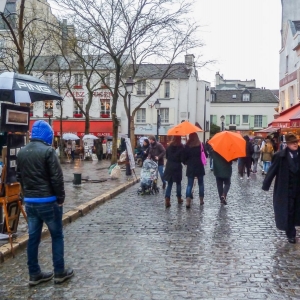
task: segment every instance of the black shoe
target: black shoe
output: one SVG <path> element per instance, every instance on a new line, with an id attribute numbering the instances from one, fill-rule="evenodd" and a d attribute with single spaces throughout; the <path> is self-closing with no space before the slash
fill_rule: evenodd
<path id="1" fill-rule="evenodd" d="M 68 269 L 64 269 L 66 270 L 62 273 L 56 274 L 54 276 L 54 283 L 57 284 L 63 283 L 65 281 L 70 278 L 74 275 L 74 273 L 73 269 L 69 268 Z"/>
<path id="2" fill-rule="evenodd" d="M 53 272 L 42 272 L 37 275 L 30 275 L 29 284 L 30 286 L 34 286 L 40 284 L 38 283 L 46 282 L 52 279 L 54 275 Z"/>
<path id="3" fill-rule="evenodd" d="M 221 204 L 226 205 L 227 205 L 227 204 L 226 200 L 224 196 L 221 196 Z"/>
<path id="4" fill-rule="evenodd" d="M 296 238 L 294 237 L 292 238 L 288 238 L 288 242 L 294 244 L 296 243 Z"/>

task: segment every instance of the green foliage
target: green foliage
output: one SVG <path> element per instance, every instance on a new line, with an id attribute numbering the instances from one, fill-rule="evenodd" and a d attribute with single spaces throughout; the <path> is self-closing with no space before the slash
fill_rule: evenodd
<path id="1" fill-rule="evenodd" d="M 210 135 L 211 137 L 217 133 L 220 132 L 220 126 L 218 126 L 212 123 L 210 127 Z"/>

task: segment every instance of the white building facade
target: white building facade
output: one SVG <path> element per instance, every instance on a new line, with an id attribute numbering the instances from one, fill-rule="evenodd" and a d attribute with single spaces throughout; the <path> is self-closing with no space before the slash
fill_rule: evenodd
<path id="1" fill-rule="evenodd" d="M 282 46 L 280 52 L 280 61 L 279 76 L 280 80 L 279 85 L 279 96 L 280 100 L 279 107 L 280 112 L 298 103 L 300 99 L 300 0 L 286 1 L 288 0 L 282 0 L 282 28 L 281 32 L 282 42 Z"/>

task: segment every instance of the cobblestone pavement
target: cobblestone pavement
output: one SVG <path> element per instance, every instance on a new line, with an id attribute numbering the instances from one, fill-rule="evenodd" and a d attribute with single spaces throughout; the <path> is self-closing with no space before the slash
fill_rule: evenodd
<path id="1" fill-rule="evenodd" d="M 288 244 L 283 233 L 277 230 L 274 225 L 272 203 L 272 192 L 261 192 L 262 175 L 251 175 L 251 180 L 240 180 L 236 172 L 236 164 L 234 164 L 235 171 L 232 178 L 232 186 L 228 196 L 228 205 L 221 207 L 217 195 L 215 180 L 212 173 L 208 169 L 205 178 L 205 204 L 201 208 L 196 198 L 190 210 L 175 203 L 175 192 L 173 188 L 172 207 L 165 210 L 162 191 L 159 195 L 137 196 L 138 184 L 65 228 L 66 263 L 75 269 L 76 275 L 69 281 L 57 286 L 50 282 L 42 284 L 34 288 L 29 288 L 26 261 L 26 253 L 21 253 L 14 259 L 10 259 L 0 265 L 1 282 L 0 287 L 0 299 L 164 299 L 300 299 L 300 243 L 295 245 Z M 44 270 L 51 270 L 51 243 L 49 238 L 42 242 L 40 249 L 40 261 Z"/>
<path id="2" fill-rule="evenodd" d="M 94 161 L 82 161 L 76 159 L 74 163 L 68 163 L 62 164 L 62 167 L 64 176 L 66 197 L 64 207 L 64 212 L 69 211 L 86 202 L 126 182 L 128 179 L 125 174 L 125 170 L 121 172 L 121 178 L 114 180 L 110 179 L 108 171 L 110 164 L 110 160 Z M 26 232 L 27 232 L 27 224 L 21 213 L 17 236 L 20 236 Z M 89 179 L 89 181 L 82 181 L 82 185 L 79 186 L 73 185 L 74 173 L 82 173 L 82 179 Z M 6 240 L 0 240 L 0 246 L 8 242 Z M 136 173 L 138 177 L 140 173 L 140 168 L 136 168 Z M 91 181 L 101 181 L 92 183 Z"/>

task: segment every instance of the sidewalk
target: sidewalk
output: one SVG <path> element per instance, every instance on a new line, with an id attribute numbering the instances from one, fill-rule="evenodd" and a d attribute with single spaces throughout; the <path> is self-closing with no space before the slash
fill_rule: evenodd
<path id="1" fill-rule="evenodd" d="M 75 160 L 75 162 L 62 164 L 62 167 L 64 176 L 66 196 L 64 206 L 64 216 L 73 216 L 73 218 L 69 218 L 69 220 L 64 220 L 65 224 L 75 220 L 81 215 L 73 215 L 81 209 L 85 210 L 81 214 L 85 214 L 87 210 L 83 205 L 93 199 L 96 199 L 101 202 L 104 202 L 122 191 L 136 182 L 134 174 L 129 179 L 125 174 L 125 170 L 121 170 L 121 177 L 118 179 L 111 179 L 108 173 L 108 169 L 110 165 L 110 160 L 94 161 L 87 161 Z M 24 245 L 24 239 L 27 240 L 27 224 L 22 214 L 21 213 L 18 229 L 16 243 L 20 239 Z M 73 185 L 74 173 L 82 173 L 82 184 L 79 186 Z M 1 261 L 1 251 L 4 246 L 9 247 L 7 240 L 0 240 L 0 263 Z M 140 173 L 140 168 L 136 168 L 135 171 L 138 178 Z M 95 203 L 91 209 L 99 203 Z M 83 179 L 89 179 L 87 181 Z M 103 195 L 106 197 L 101 197 Z"/>

